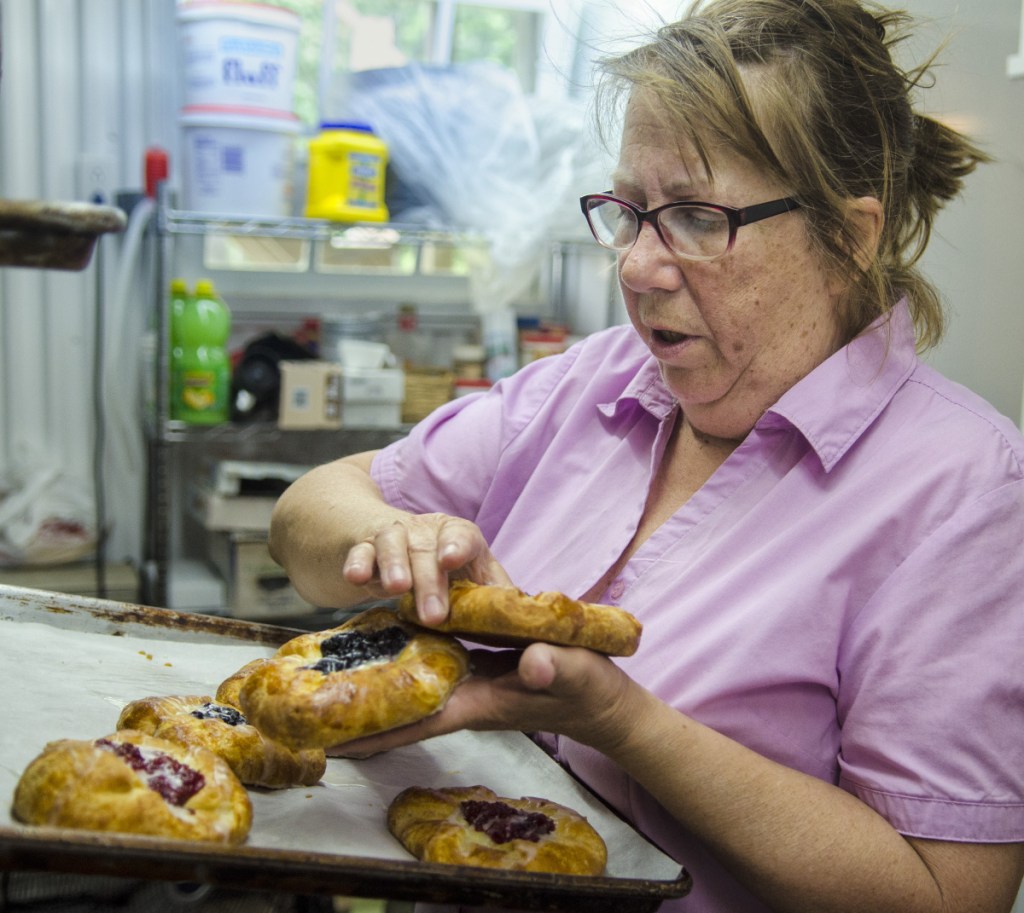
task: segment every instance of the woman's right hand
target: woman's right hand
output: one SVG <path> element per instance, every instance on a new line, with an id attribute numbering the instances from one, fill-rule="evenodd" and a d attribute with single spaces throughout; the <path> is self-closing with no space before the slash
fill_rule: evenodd
<path id="1" fill-rule="evenodd" d="M 479 528 L 465 519 L 437 513 L 418 515 L 404 514 L 366 536 L 350 548 L 343 564 L 342 573 L 347 583 L 365 588 L 370 594 L 391 597 L 413 590 L 420 622 L 428 626 L 442 623 L 448 615 L 448 581 L 450 576 L 468 579 L 481 584 L 509 585 L 513 582 L 492 554 Z"/>
<path id="2" fill-rule="evenodd" d="M 273 512 L 268 543 L 273 558 L 284 567 L 297 591 L 312 604 L 323 607 L 345 608 L 376 598 L 389 598 L 414 590 L 419 619 L 426 625 L 442 623 L 448 614 L 448 576 L 464 577 L 478 583 L 506 585 L 512 582 L 492 554 L 479 527 L 467 520 L 438 513 L 414 515 L 385 503 L 370 474 L 373 451 L 346 457 L 313 469 L 291 484 L 279 498 Z"/>

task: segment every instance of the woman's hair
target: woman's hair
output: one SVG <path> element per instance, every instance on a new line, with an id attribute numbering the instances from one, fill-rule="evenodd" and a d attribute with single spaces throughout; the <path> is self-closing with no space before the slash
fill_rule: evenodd
<path id="1" fill-rule="evenodd" d="M 889 310 L 900 295 L 907 295 L 922 350 L 938 342 L 944 329 L 943 310 L 936 290 L 916 269 L 939 209 L 960 192 L 965 177 L 989 157 L 959 133 L 939 121 L 914 112 L 910 97 L 928 72 L 933 59 L 908 72 L 895 65 L 890 52 L 909 23 L 908 15 L 852 0 L 695 0 L 684 20 L 663 26 L 648 44 L 602 62 L 598 100 L 617 112 L 635 88 L 652 93 L 682 140 L 693 145 L 711 177 L 715 148 L 723 145 L 765 169 L 801 202 L 811 235 L 829 268 L 854 279 L 838 316 L 845 343 Z M 884 225 L 876 257 L 858 259 L 859 236 L 846 215 L 850 199 L 865 196 L 877 197 L 884 211 Z"/>

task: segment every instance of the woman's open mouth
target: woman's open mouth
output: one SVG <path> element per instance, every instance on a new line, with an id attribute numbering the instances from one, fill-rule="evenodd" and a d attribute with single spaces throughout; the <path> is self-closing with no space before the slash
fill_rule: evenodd
<path id="1" fill-rule="evenodd" d="M 662 345 L 670 346 L 678 344 L 691 337 L 685 334 L 666 330 L 656 329 L 651 332 L 653 340 Z"/>

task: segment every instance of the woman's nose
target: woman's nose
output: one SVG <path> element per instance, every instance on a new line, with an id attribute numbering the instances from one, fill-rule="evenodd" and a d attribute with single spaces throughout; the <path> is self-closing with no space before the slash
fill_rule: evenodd
<path id="1" fill-rule="evenodd" d="M 649 223 L 642 225 L 635 243 L 633 247 L 619 255 L 619 271 L 620 281 L 633 291 L 644 292 L 655 288 L 670 289 L 678 287 L 682 280 L 679 258 L 666 246 L 653 226 Z"/>

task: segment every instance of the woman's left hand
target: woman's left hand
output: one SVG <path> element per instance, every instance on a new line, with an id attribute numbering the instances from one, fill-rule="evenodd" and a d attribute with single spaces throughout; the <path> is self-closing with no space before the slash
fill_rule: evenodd
<path id="1" fill-rule="evenodd" d="M 473 651 L 471 676 L 457 687 L 442 710 L 426 719 L 393 730 L 347 742 L 328 751 L 330 755 L 358 758 L 459 730 L 507 730 L 553 732 L 608 752 L 620 741 L 628 727 L 636 723 L 632 709 L 634 693 L 641 689 L 605 656 L 583 648 L 568 648 L 535 642 L 523 651 Z"/>
<path id="2" fill-rule="evenodd" d="M 339 745 L 328 754 L 358 758 L 461 729 L 554 732 L 604 752 L 679 821 L 727 861 L 739 879 L 773 908 L 797 913 L 858 910 L 955 911 L 1008 909 L 1020 879 L 1024 850 L 1013 844 L 976 844 L 903 837 L 884 818 L 841 787 L 779 764 L 684 716 L 635 683 L 607 658 L 588 650 L 535 643 L 522 652 L 474 652 L 474 674 L 458 686 L 442 711 L 418 723 Z"/>

